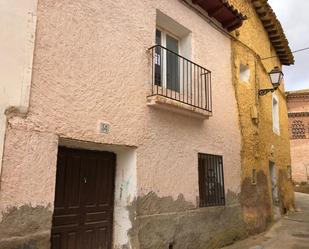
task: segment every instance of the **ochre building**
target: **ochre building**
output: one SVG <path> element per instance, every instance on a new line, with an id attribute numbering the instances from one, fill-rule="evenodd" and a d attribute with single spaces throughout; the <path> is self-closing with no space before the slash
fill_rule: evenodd
<path id="1" fill-rule="evenodd" d="M 249 224 L 252 233 L 264 230 L 269 222 L 280 213 L 293 209 L 294 205 L 294 197 L 292 183 L 288 176 L 289 168 L 291 164 L 288 125 L 288 119 L 284 83 L 282 82 L 278 90 L 270 92 L 263 96 L 259 96 L 259 90 L 273 88 L 268 73 L 276 67 L 280 68 L 284 65 L 290 65 L 294 63 L 294 59 L 281 26 L 269 4 L 264 0 L 255 0 L 251 1 L 233 0 L 232 2 L 247 18 L 242 27 L 233 32 L 234 39 L 232 43 L 233 59 L 233 80 L 239 112 L 239 119 L 242 137 L 242 150 L 241 154 L 242 162 L 242 202 L 245 220 Z"/>
<path id="2" fill-rule="evenodd" d="M 289 129 L 290 133 L 291 153 L 291 163 L 292 177 L 294 182 L 297 183 L 307 182 L 308 184 L 309 178 L 309 88 L 304 90 L 294 91 L 287 92 L 288 113 L 289 117 Z"/>
<path id="3" fill-rule="evenodd" d="M 258 98 L 258 89 L 270 87 L 268 72 L 276 66 L 293 63 L 293 59 L 279 23 L 265 1 L 245 1 L 204 0 L 200 1 L 158 0 L 154 1 L 100 0 L 84 1 L 28 0 L 21 3 L 5 0 L 0 3 L 0 27 L 8 27 L 1 30 L 0 43 L 1 64 L 0 69 L 0 248 L 63 249 L 75 248 L 100 249 L 209 249 L 222 247 L 253 232 L 263 231 L 274 215 L 277 204 L 283 213 L 294 207 L 293 194 L 287 172 L 290 156 L 287 114 L 283 83 L 275 93 Z M 268 61 L 260 58 L 276 56 Z"/>

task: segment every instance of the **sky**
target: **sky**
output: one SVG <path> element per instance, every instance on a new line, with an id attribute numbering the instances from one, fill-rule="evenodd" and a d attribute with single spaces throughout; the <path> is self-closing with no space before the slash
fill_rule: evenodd
<path id="1" fill-rule="evenodd" d="M 309 47 L 309 0 L 268 0 L 269 4 L 271 5 L 282 25 L 290 45 L 291 50 L 293 51 L 307 47 Z M 283 67 L 285 86 L 286 90 L 290 90 L 309 89 L 309 50 L 293 54 L 295 59 L 295 64 L 290 66 L 285 66 Z"/>

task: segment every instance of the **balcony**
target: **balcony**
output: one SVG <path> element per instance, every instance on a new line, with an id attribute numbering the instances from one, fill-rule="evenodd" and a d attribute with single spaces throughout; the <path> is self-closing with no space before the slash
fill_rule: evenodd
<path id="1" fill-rule="evenodd" d="M 167 109 L 204 119 L 208 118 L 212 113 L 211 80 L 211 72 L 203 67 L 160 45 L 156 45 L 149 49 L 152 57 L 152 86 L 151 93 L 147 98 L 148 105 L 165 109 Z"/>

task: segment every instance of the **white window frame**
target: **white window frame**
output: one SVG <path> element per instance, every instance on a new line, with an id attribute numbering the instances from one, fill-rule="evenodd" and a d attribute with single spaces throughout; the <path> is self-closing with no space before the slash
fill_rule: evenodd
<path id="1" fill-rule="evenodd" d="M 178 51 L 179 49 L 178 53 L 180 56 L 181 45 L 180 47 L 181 43 L 181 39 L 177 36 L 173 34 L 165 29 L 160 27 L 161 26 L 156 26 L 156 29 L 160 31 L 161 31 L 161 46 L 165 47 L 166 49 L 166 35 L 168 35 L 177 40 L 178 42 Z"/>
<path id="2" fill-rule="evenodd" d="M 161 32 L 161 46 L 165 48 L 166 48 L 166 35 L 168 35 L 177 40 L 178 42 L 178 50 L 177 54 L 181 55 L 181 42 L 180 38 L 176 36 L 170 32 L 164 29 L 159 26 L 155 26 L 157 27 L 155 28 Z M 164 63 L 163 62 L 162 73 L 162 84 L 163 88 L 167 88 L 167 84 L 166 75 L 167 71 L 166 66 L 166 53 L 162 53 L 162 59 Z M 181 82 L 179 82 L 180 86 L 180 91 L 182 91 L 182 86 Z"/>
<path id="3" fill-rule="evenodd" d="M 275 134 L 280 135 L 280 109 L 278 96 L 275 94 L 273 94 L 272 97 L 272 115 L 273 131 Z"/>
<path id="4" fill-rule="evenodd" d="M 250 67 L 248 64 L 240 63 L 239 68 L 239 78 L 241 82 L 246 83 L 250 83 L 251 72 Z M 244 69 L 246 70 L 241 70 Z"/>

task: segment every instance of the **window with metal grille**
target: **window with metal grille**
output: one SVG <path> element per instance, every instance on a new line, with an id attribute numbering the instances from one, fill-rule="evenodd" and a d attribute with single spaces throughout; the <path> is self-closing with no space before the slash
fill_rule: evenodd
<path id="1" fill-rule="evenodd" d="M 198 153 L 198 162 L 199 184 L 199 197 L 200 195 L 199 205 L 200 207 L 217 206 L 221 206 L 225 205 L 224 177 L 223 168 L 223 158 L 222 156 L 206 154 Z"/>
<path id="2" fill-rule="evenodd" d="M 304 123 L 300 120 L 294 120 L 292 124 L 292 139 L 305 139 L 306 137 L 306 132 Z"/>

